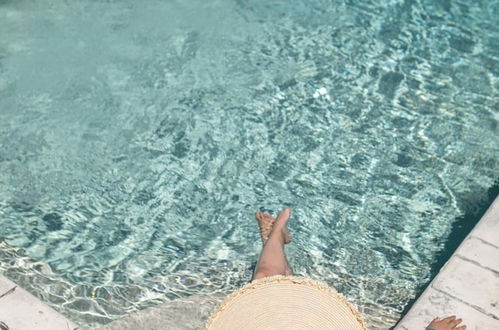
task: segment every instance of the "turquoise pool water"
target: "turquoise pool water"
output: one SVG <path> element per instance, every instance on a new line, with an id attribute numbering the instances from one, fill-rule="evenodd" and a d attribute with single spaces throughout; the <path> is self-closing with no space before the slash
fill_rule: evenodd
<path id="1" fill-rule="evenodd" d="M 309 1 L 299 0 L 277 1 L 94 1 L 90 0 L 0 1 L 0 271 L 85 327 L 93 328 L 136 310 L 169 300 L 201 293 L 227 292 L 248 281 L 261 245 L 252 212 L 262 209 L 275 213 L 285 205 L 294 208 L 290 226 L 295 241 L 288 247 L 289 259 L 297 273 L 325 280 L 349 298 L 362 312 L 372 328 L 386 329 L 395 323 L 406 305 L 430 279 L 433 261 L 442 250 L 454 223 L 474 201 L 482 200 L 499 174 L 499 1 Z"/>

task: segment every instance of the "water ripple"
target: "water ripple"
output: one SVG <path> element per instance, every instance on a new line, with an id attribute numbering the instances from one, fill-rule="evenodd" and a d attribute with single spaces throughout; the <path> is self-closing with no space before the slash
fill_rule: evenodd
<path id="1" fill-rule="evenodd" d="M 150 2 L 139 5 L 125 1 L 56 1 L 45 7 L 29 1 L 1 4 L 0 17 L 0 216 L 1 228 L 0 271 L 85 327 L 93 328 L 141 308 L 190 295 L 231 291 L 249 280 L 260 249 L 253 211 L 260 210 L 275 213 L 285 205 L 293 207 L 292 229 L 294 240 L 287 251 L 295 272 L 324 280 L 336 288 L 358 307 L 373 330 L 393 326 L 405 306 L 429 280 L 432 263 L 443 248 L 454 221 L 465 213 L 472 200 L 480 199 L 497 178 L 499 153 L 497 100 L 498 96 L 497 1 L 388 1 L 291 1 Z"/>

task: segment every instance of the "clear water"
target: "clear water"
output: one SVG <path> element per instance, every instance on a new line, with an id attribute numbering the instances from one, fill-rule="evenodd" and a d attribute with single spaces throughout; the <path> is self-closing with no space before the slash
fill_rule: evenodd
<path id="1" fill-rule="evenodd" d="M 253 212 L 260 209 L 276 212 L 285 205 L 294 208 L 290 226 L 295 241 L 288 247 L 289 259 L 297 273 L 323 279 L 348 297 L 362 312 L 372 328 L 387 328 L 395 323 L 406 305 L 429 279 L 432 263 L 443 246 L 455 220 L 464 214 L 463 204 L 484 195 L 499 174 L 499 1 L 410 1 L 228 0 L 130 1 L 54 0 L 50 1 L 2 0 L 0 10 L 0 270 L 85 327 L 93 328 L 138 309 L 193 294 L 231 291 L 249 280 L 260 245 Z"/>

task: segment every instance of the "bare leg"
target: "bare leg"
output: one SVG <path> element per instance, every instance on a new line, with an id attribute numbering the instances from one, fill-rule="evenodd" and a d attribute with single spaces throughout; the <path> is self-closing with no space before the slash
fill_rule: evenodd
<path id="1" fill-rule="evenodd" d="M 272 230 L 262 249 L 253 279 L 254 280 L 265 277 L 277 275 L 293 275 L 292 271 L 286 259 L 284 248 L 284 244 L 289 243 L 290 239 L 289 233 L 286 226 L 290 216 L 290 209 L 286 207 L 279 215 L 273 224 Z"/>

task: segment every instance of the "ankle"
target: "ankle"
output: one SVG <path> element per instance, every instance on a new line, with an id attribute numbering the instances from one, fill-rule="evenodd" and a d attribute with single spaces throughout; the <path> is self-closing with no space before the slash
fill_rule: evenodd
<path id="1" fill-rule="evenodd" d="M 269 238 L 267 242 L 271 240 L 275 240 L 284 245 L 285 240 L 285 236 L 282 230 L 272 230 L 272 231 L 269 236 Z"/>

